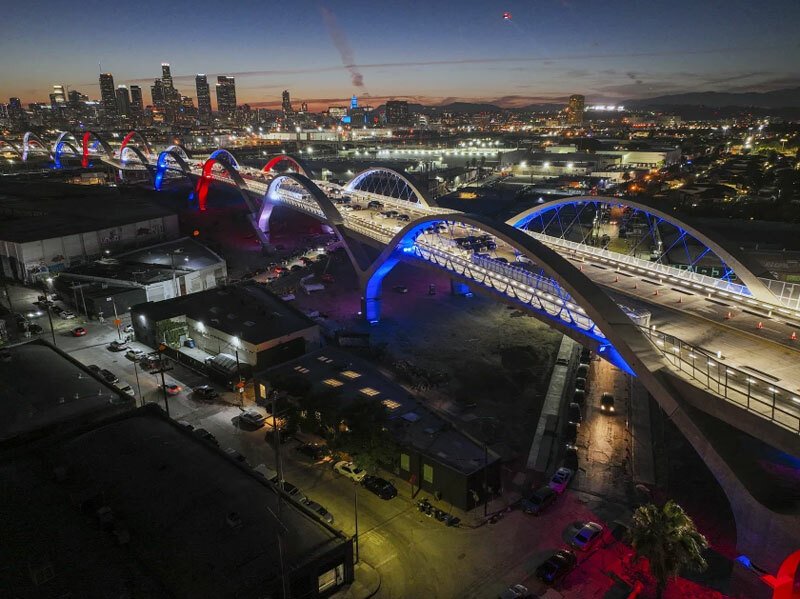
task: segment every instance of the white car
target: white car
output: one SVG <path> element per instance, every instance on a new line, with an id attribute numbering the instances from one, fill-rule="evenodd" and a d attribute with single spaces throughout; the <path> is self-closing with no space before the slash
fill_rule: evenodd
<path id="1" fill-rule="evenodd" d="M 144 350 L 136 349 L 130 349 L 126 352 L 125 357 L 133 361 L 139 361 L 145 354 Z"/>
<path id="2" fill-rule="evenodd" d="M 260 428 L 260 427 L 264 426 L 265 421 L 265 417 L 261 414 L 255 410 L 250 409 L 241 412 L 239 416 L 240 421 L 244 422 L 252 426 Z"/>
<path id="3" fill-rule="evenodd" d="M 356 466 L 354 463 L 346 461 L 339 461 L 334 466 L 334 470 L 356 482 L 360 483 L 366 476 L 366 471 Z"/>
<path id="4" fill-rule="evenodd" d="M 574 474 L 573 470 L 565 467 L 560 467 L 553 475 L 548 485 L 548 486 L 559 494 L 562 494 L 566 489 Z"/>
<path id="5" fill-rule="evenodd" d="M 573 537 L 570 541 L 571 545 L 579 550 L 586 551 L 590 550 L 600 539 L 602 537 L 603 529 L 602 525 L 592 522 L 586 522 L 583 526 Z"/>
<path id="6" fill-rule="evenodd" d="M 68 310 L 64 310 L 66 311 L 61 312 L 60 317 L 63 319 L 73 319 L 76 317 L 74 313 Z"/>

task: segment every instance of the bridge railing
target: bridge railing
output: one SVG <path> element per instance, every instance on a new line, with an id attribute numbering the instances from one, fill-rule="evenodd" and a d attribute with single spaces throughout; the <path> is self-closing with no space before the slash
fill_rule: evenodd
<path id="1" fill-rule="evenodd" d="M 686 280 L 719 291 L 740 295 L 747 299 L 752 299 L 752 294 L 746 286 L 672 266 L 645 260 L 637 257 L 608 250 L 532 231 L 525 231 L 531 236 L 549 245 L 571 250 L 576 253 L 581 253 L 596 256 L 605 260 L 654 273 L 658 276 L 671 278 L 676 283 L 685 283 Z"/>
<path id="2" fill-rule="evenodd" d="M 797 284 L 769 279 L 760 278 L 760 281 L 777 297 L 781 304 L 789 308 L 796 310 L 800 310 L 800 284 Z"/>
<path id="3" fill-rule="evenodd" d="M 641 327 L 675 372 L 685 379 L 698 383 L 702 387 L 732 403 L 795 433 L 800 433 L 800 395 L 777 385 L 765 377 L 750 373 L 743 369 L 726 365 L 724 356 L 706 350 L 690 344 L 674 336 L 656 330 L 652 327 Z"/>

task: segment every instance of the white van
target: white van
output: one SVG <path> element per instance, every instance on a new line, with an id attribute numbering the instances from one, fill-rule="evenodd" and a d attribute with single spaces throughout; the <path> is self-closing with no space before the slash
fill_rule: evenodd
<path id="1" fill-rule="evenodd" d="M 263 463 L 256 466 L 253 470 L 268 481 L 272 482 L 276 482 L 278 480 L 278 476 L 277 472 L 269 468 Z"/>

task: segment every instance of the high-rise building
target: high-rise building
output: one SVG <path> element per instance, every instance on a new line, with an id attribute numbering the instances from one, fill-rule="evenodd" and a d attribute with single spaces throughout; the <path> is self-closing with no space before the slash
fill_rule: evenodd
<path id="1" fill-rule="evenodd" d="M 216 85 L 216 91 L 218 111 L 225 117 L 230 117 L 234 115 L 237 105 L 236 96 L 235 81 L 234 77 L 222 76 L 218 76 L 218 81 Z"/>
<path id="2" fill-rule="evenodd" d="M 51 105 L 53 109 L 64 108 L 67 104 L 67 98 L 66 87 L 63 85 L 53 85 L 53 93 L 50 94 L 50 99 Z"/>
<path id="3" fill-rule="evenodd" d="M 130 85 L 130 116 L 139 118 L 144 115 L 144 107 L 142 91 L 140 86 L 136 85 Z"/>
<path id="4" fill-rule="evenodd" d="M 567 119 L 568 124 L 578 125 L 582 124 L 583 120 L 585 105 L 585 96 L 576 94 L 569 97 L 568 105 L 566 109 Z"/>
<path id="5" fill-rule="evenodd" d="M 409 125 L 409 116 L 408 101 L 402 101 L 392 100 L 386 102 L 385 111 L 386 123 L 389 125 Z"/>
<path id="6" fill-rule="evenodd" d="M 170 65 L 169 63 L 161 63 L 162 72 L 162 76 L 161 80 L 165 88 L 170 89 L 174 88 Z"/>
<path id="7" fill-rule="evenodd" d="M 206 75 L 204 74 L 196 74 L 196 81 L 197 103 L 198 116 L 201 124 L 207 124 L 211 122 L 212 114 L 212 109 L 210 91 Z"/>
<path id="8" fill-rule="evenodd" d="M 163 83 L 161 79 L 156 79 L 151 87 L 151 92 L 152 104 L 156 109 L 163 110 L 166 105 L 166 100 Z"/>
<path id="9" fill-rule="evenodd" d="M 306 113 L 308 112 L 308 105 L 306 102 L 302 102 L 301 105 L 301 112 Z"/>
<path id="10" fill-rule="evenodd" d="M 110 73 L 101 73 L 99 78 L 101 97 L 101 105 L 107 115 L 111 115 L 116 114 L 117 109 L 117 105 L 115 89 L 113 75 Z"/>
<path id="11" fill-rule="evenodd" d="M 12 119 L 20 119 L 23 115 L 23 110 L 20 98 L 16 97 L 11 97 L 7 106 L 9 118 Z"/>
<path id="12" fill-rule="evenodd" d="M 77 90 L 70 90 L 68 93 L 68 103 L 69 107 L 73 109 L 77 109 L 81 107 L 81 105 L 88 101 L 88 97 Z"/>
<path id="13" fill-rule="evenodd" d="M 290 93 L 287 89 L 282 92 L 282 109 L 285 114 L 292 114 L 293 110 L 291 102 Z"/>
<path id="14" fill-rule="evenodd" d="M 131 100 L 128 88 L 124 85 L 119 85 L 116 90 L 117 114 L 122 117 L 127 117 L 131 116 Z"/>

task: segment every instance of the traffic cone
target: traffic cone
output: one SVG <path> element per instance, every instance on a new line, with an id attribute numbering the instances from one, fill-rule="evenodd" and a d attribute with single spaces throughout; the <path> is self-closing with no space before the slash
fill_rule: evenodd
<path id="1" fill-rule="evenodd" d="M 730 320 L 732 317 L 732 312 L 729 311 L 729 313 L 728 311 L 725 317 L 725 320 Z"/>
<path id="2" fill-rule="evenodd" d="M 683 299 L 680 295 L 677 303 L 681 304 L 683 303 Z"/>
<path id="3" fill-rule="evenodd" d="M 759 321 L 757 325 L 757 329 L 759 329 L 759 330 L 763 329 L 763 322 Z"/>
<path id="4" fill-rule="evenodd" d="M 619 282 L 619 276 L 615 276 L 614 282 L 617 283 Z"/>
<path id="5" fill-rule="evenodd" d="M 797 339 L 797 334 L 794 330 L 790 335 L 789 339 L 792 341 L 796 341 Z"/>
<path id="6" fill-rule="evenodd" d="M 656 289 L 653 294 L 654 296 L 658 296 L 659 295 L 659 291 L 660 290 Z"/>
<path id="7" fill-rule="evenodd" d="M 638 289 L 638 282 L 636 283 L 634 283 L 634 285 L 633 289 Z"/>

